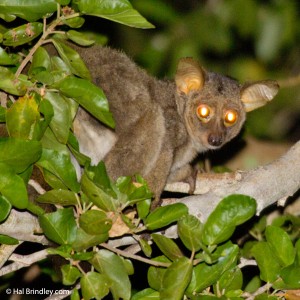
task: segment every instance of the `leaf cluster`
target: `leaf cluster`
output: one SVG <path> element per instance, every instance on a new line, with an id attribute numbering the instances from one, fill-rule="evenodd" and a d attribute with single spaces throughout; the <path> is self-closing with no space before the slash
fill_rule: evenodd
<path id="1" fill-rule="evenodd" d="M 83 107 L 97 119 L 110 127 L 115 127 L 107 100 L 101 88 L 92 84 L 89 71 L 76 51 L 64 42 L 68 39 L 82 47 L 94 44 L 95 40 L 81 31 L 87 14 L 138 28 L 154 27 L 140 15 L 127 0 L 82 0 L 36 0 L 28 1 L 0 1 L 0 17 L 7 23 L 18 19 L 19 25 L 0 28 L 0 83 L 1 95 L 0 120 L 8 137 L 0 137 L 0 222 L 5 223 L 12 209 L 25 210 L 37 215 L 43 234 L 58 246 L 48 249 L 50 255 L 59 255 L 68 261 L 61 269 L 63 285 L 73 288 L 76 283 L 80 283 L 81 290 L 73 289 L 72 299 L 101 299 L 107 296 L 116 299 L 176 299 L 229 298 L 242 299 L 244 295 L 243 275 L 239 265 L 240 249 L 231 239 L 236 227 L 253 217 L 256 210 L 255 200 L 245 195 L 232 195 L 222 200 L 204 224 L 191 214 L 183 203 L 178 203 L 150 210 L 152 194 L 143 178 L 138 175 L 118 178 L 115 182 L 110 179 L 102 162 L 95 166 L 90 165 L 90 158 L 80 153 L 79 145 L 72 131 L 72 122 L 79 107 Z M 250 253 L 257 261 L 262 280 L 273 283 L 273 289 L 290 288 L 299 288 L 299 242 L 292 242 L 286 232 L 273 225 L 265 230 L 266 241 L 256 242 Z M 147 273 L 148 287 L 133 294 L 133 283 L 130 279 L 135 272 L 132 259 L 143 261 L 150 265 Z M 49 189 L 37 197 L 33 204 L 29 199 L 28 190 L 34 167 L 39 169 Z M 110 242 L 121 240 L 124 236 L 133 238 L 143 251 L 138 255 L 133 255 L 123 249 L 110 246 Z M 178 238 L 174 240 L 163 235 L 162 231 L 176 223 Z M 14 238 L 0 235 L 1 244 L 19 244 Z M 53 212 L 46 212 L 35 203 L 48 204 L 55 208 Z M 82 269 L 82 262 L 89 263 L 89 271 Z M 55 49 L 55 54 L 48 52 L 47 43 Z M 166 18 L 171 18 L 170 13 L 166 10 Z M 154 249 L 161 254 L 156 256 Z M 272 264 L 273 259 L 279 262 Z"/>
<path id="2" fill-rule="evenodd" d="M 253 241 L 248 241 L 244 246 L 242 250 L 242 255 L 247 258 L 254 258 L 256 261 L 260 271 L 259 280 L 258 277 L 254 277 L 249 283 L 247 289 L 250 291 L 257 288 L 261 280 L 265 282 L 271 283 L 275 290 L 280 290 L 299 289 L 300 285 L 299 245 L 299 224 L 300 226 L 299 218 L 289 215 L 284 215 L 274 219 L 270 225 L 266 225 L 266 218 L 261 218 L 259 222 L 250 230 L 251 235 L 257 240 Z"/>
<path id="3" fill-rule="evenodd" d="M 12 206 L 19 209 L 32 207 L 28 200 L 26 188 L 34 166 L 40 169 L 47 183 L 53 188 L 51 196 L 60 199 L 67 197 L 74 205 L 74 199 L 70 200 L 80 189 L 75 167 L 71 160 L 71 153 L 77 160 L 79 165 L 83 166 L 89 164 L 90 159 L 79 153 L 79 145 L 72 132 L 72 122 L 79 106 L 83 107 L 99 120 L 110 127 L 114 127 L 114 121 L 110 112 L 107 100 L 102 90 L 91 83 L 91 77 L 89 71 L 76 51 L 63 42 L 68 39 L 80 45 L 85 46 L 94 44 L 95 40 L 89 38 L 79 31 L 84 22 L 84 16 L 93 15 L 131 26 L 146 28 L 152 27 L 131 5 L 127 0 L 113 1 L 101 1 L 101 5 L 96 1 L 49 1 L 14 1 L 0 3 L 1 11 L 0 17 L 7 22 L 11 22 L 18 18 L 23 19 L 25 23 L 16 27 L 1 27 L 0 42 L 0 68 L 2 105 L 0 109 L 0 121 L 3 122 L 2 130 L 7 132 L 8 138 L 1 138 L 1 201 L 5 204 L 5 208 L 2 212 L 1 222 L 7 217 Z M 56 51 L 56 55 L 50 54 L 43 45 L 52 44 Z M 14 51 L 14 47 L 23 47 L 25 52 L 29 44 L 33 45 L 28 52 L 23 53 Z M 51 197 L 43 194 L 43 200 Z"/>

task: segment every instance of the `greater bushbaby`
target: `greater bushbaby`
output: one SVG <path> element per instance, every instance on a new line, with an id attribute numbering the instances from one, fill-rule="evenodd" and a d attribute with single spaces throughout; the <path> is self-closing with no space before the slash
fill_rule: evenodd
<path id="1" fill-rule="evenodd" d="M 90 48 L 76 48 L 90 70 L 94 83 L 103 89 L 107 97 L 116 125 L 114 130 L 107 128 L 82 109 L 79 110 L 74 123 L 74 132 L 80 143 L 81 151 L 92 158 L 93 163 L 104 160 L 109 174 L 113 179 L 125 175 L 141 174 L 147 181 L 157 201 L 167 183 L 186 179 L 192 174 L 190 163 L 198 154 L 211 149 L 219 148 L 232 139 L 239 133 L 245 120 L 247 112 L 264 105 L 276 95 L 279 87 L 275 81 L 268 80 L 241 84 L 231 78 L 215 73 L 207 71 L 191 58 L 184 58 L 179 61 L 174 81 L 168 80 L 159 80 L 149 75 L 123 53 L 107 47 L 94 46 Z"/>

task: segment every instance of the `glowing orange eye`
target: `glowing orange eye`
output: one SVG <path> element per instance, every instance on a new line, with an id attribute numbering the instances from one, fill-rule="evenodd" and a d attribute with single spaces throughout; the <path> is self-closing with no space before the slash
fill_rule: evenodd
<path id="1" fill-rule="evenodd" d="M 234 125 L 236 123 L 238 116 L 237 112 L 234 110 L 228 110 L 225 114 L 224 123 L 226 127 L 228 127 Z"/>
<path id="2" fill-rule="evenodd" d="M 210 118 L 211 114 L 211 110 L 209 106 L 207 105 L 202 104 L 197 107 L 197 115 L 200 119 L 201 120 L 204 122 L 208 122 Z"/>

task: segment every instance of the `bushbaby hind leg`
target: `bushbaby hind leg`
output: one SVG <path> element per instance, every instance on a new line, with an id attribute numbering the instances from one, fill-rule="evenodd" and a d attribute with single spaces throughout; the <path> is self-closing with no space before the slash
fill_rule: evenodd
<path id="1" fill-rule="evenodd" d="M 108 173 L 114 180 L 121 176 L 140 174 L 146 179 L 152 192 L 158 197 L 162 191 L 166 182 L 172 162 L 172 152 L 168 153 L 168 146 L 165 141 L 166 139 L 162 115 L 161 115 L 159 110 L 150 110 L 134 124 L 124 132 L 118 132 L 118 140 L 112 149 L 104 159 Z"/>

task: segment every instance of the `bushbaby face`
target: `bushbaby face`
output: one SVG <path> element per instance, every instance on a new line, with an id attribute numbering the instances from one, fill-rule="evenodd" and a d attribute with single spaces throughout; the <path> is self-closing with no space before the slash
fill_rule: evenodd
<path id="1" fill-rule="evenodd" d="M 246 117 L 246 112 L 257 108 L 263 105 L 274 97 L 279 89 L 278 84 L 274 81 L 260 81 L 248 84 L 241 85 L 236 81 L 226 76 L 211 72 L 207 72 L 195 61 L 189 58 L 180 60 L 175 79 L 177 90 L 177 105 L 181 114 L 183 114 L 187 129 L 192 140 L 199 151 L 207 149 L 215 149 L 219 148 L 236 136 L 240 131 Z"/>
<path id="2" fill-rule="evenodd" d="M 237 82 L 227 77 L 212 73 L 206 73 L 205 84 L 201 90 L 191 92 L 188 96 L 189 98 L 186 102 L 186 107 L 184 112 L 186 124 L 189 133 L 195 144 L 199 144 L 208 149 L 215 149 L 222 146 L 236 136 L 239 132 L 245 120 L 245 112 L 240 97 L 240 88 Z"/>

